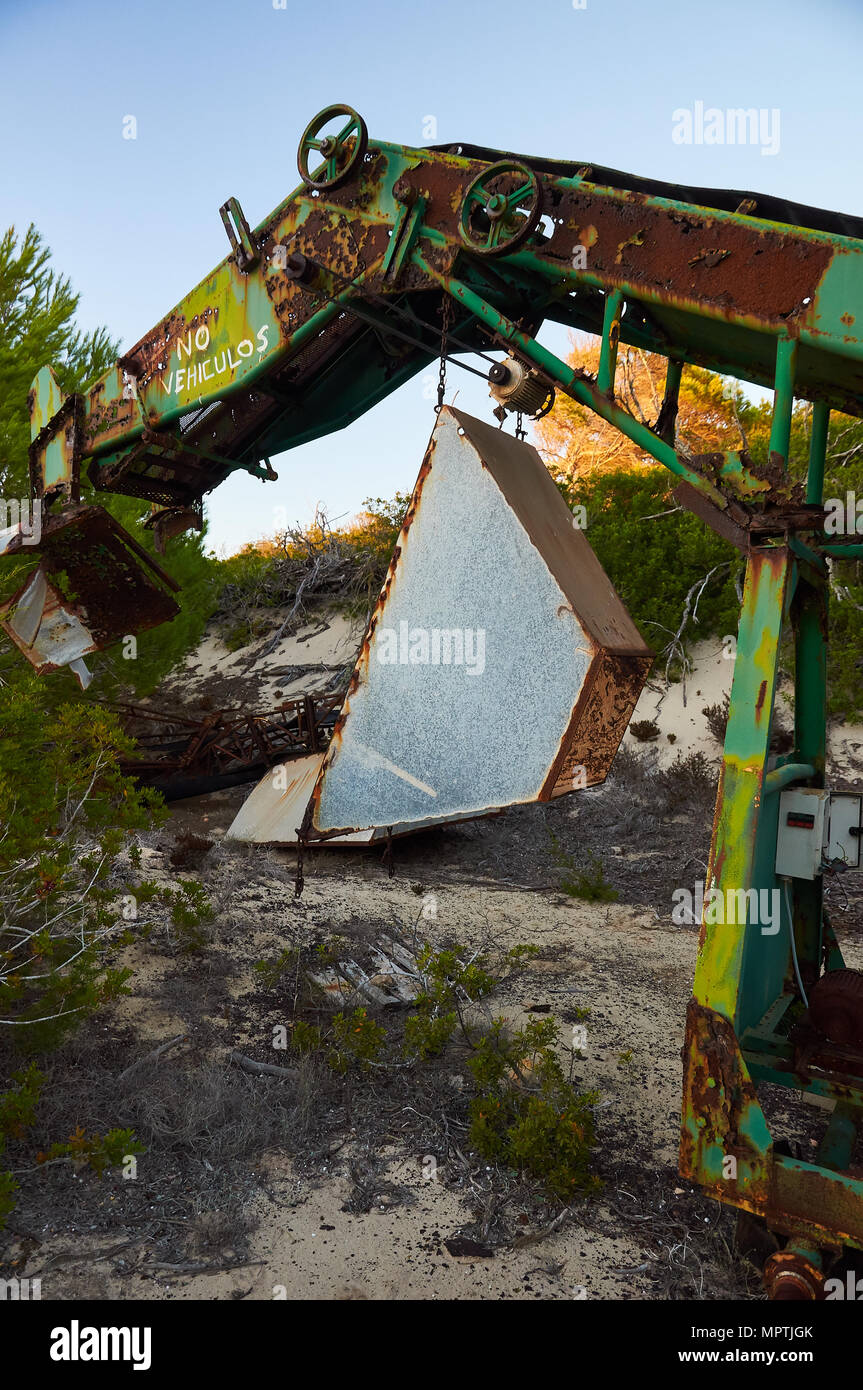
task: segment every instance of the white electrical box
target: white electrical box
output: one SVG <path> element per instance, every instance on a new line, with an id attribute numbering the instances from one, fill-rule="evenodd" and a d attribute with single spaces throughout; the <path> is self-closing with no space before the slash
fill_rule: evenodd
<path id="1" fill-rule="evenodd" d="M 780 809 L 775 868 L 777 875 L 812 880 L 821 874 L 826 866 L 859 868 L 861 861 L 861 823 L 863 819 L 863 795 L 852 793 L 832 793 L 822 789 L 804 788 L 788 788 L 780 792 Z"/>

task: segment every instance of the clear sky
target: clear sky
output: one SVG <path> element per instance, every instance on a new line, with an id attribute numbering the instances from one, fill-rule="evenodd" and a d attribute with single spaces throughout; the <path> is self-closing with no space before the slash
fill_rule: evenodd
<path id="1" fill-rule="evenodd" d="M 0 0 L 0 226 L 35 224 L 81 295 L 80 325 L 104 324 L 128 347 L 226 255 L 227 242 L 217 208 L 235 194 L 253 226 L 297 185 L 296 148 L 302 130 L 317 110 L 336 101 L 352 105 L 365 117 L 372 138 L 414 144 L 459 141 L 515 152 L 596 163 L 660 179 L 710 186 L 744 187 L 863 216 L 863 103 L 859 100 L 863 52 L 863 0 L 585 0 L 455 0 L 304 3 L 274 0 Z M 209 498 L 210 544 L 228 551 L 273 529 L 274 508 L 307 522 L 320 501 L 332 517 L 355 513 L 365 497 L 411 490 L 433 421 L 432 404 L 419 377 L 346 430 L 274 459 L 280 482 L 266 485 L 237 474 Z M 779 150 L 768 154 L 756 145 L 675 143 L 673 112 L 703 106 L 779 110 Z M 458 404 L 484 416 L 490 407 L 484 384 L 451 367 L 449 389 L 459 388 Z M 549 329 L 544 340 L 565 352 L 565 334 Z M 124 117 L 137 119 L 137 139 L 123 139 Z M 430 116 L 438 123 L 434 140 L 425 136 Z"/>

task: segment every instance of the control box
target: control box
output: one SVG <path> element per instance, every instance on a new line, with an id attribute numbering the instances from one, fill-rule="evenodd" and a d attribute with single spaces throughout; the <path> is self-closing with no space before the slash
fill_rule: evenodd
<path id="1" fill-rule="evenodd" d="M 780 792 L 780 810 L 775 870 L 777 875 L 812 880 L 829 868 L 838 869 L 859 868 L 861 863 L 861 832 L 863 828 L 863 794 L 827 791 L 813 788 L 788 788 Z"/>

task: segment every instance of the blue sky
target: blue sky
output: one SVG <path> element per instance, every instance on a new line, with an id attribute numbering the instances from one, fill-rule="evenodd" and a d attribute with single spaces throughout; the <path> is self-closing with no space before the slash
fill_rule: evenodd
<path id="1" fill-rule="evenodd" d="M 437 119 L 437 142 L 460 141 L 511 151 L 597 163 L 669 181 L 749 188 L 863 216 L 861 68 L 863 64 L 863 0 L 727 0 L 716 6 L 689 0 L 590 0 L 582 10 L 565 0 L 441 0 L 427 5 L 395 0 L 330 0 L 323 6 L 275 0 L 148 0 L 141 6 L 106 0 L 0 0 L 0 225 L 35 223 L 81 297 L 81 326 L 104 324 L 129 346 L 224 257 L 227 243 L 217 208 L 235 194 L 253 226 L 296 186 L 296 145 L 311 115 L 332 102 L 347 102 L 365 115 L 372 138 L 422 145 L 425 118 Z M 306 522 L 320 501 L 333 517 L 357 512 L 364 498 L 411 489 L 433 421 L 432 406 L 418 378 L 348 429 L 274 460 L 280 482 L 268 486 L 238 474 L 209 498 L 210 543 L 228 551 L 273 529 L 274 509 Z M 764 155 L 757 146 L 675 144 L 672 112 L 699 102 L 716 107 L 779 108 L 780 153 Z M 484 384 L 451 367 L 450 388 L 459 388 L 458 404 L 484 416 L 489 408 Z M 565 334 L 548 329 L 544 341 L 565 352 Z M 137 119 L 137 140 L 121 136 L 126 115 Z"/>

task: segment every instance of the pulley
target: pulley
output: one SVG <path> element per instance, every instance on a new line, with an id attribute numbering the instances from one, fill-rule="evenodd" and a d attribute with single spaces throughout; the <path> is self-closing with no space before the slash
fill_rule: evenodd
<path id="1" fill-rule="evenodd" d="M 501 410 L 528 415 L 534 419 L 540 419 L 550 411 L 554 403 L 555 395 L 554 391 L 535 369 L 526 366 L 514 358 L 508 358 L 501 362 L 493 363 L 488 374 L 490 396 L 498 402 L 498 409 L 493 413 L 502 420 Z"/>

